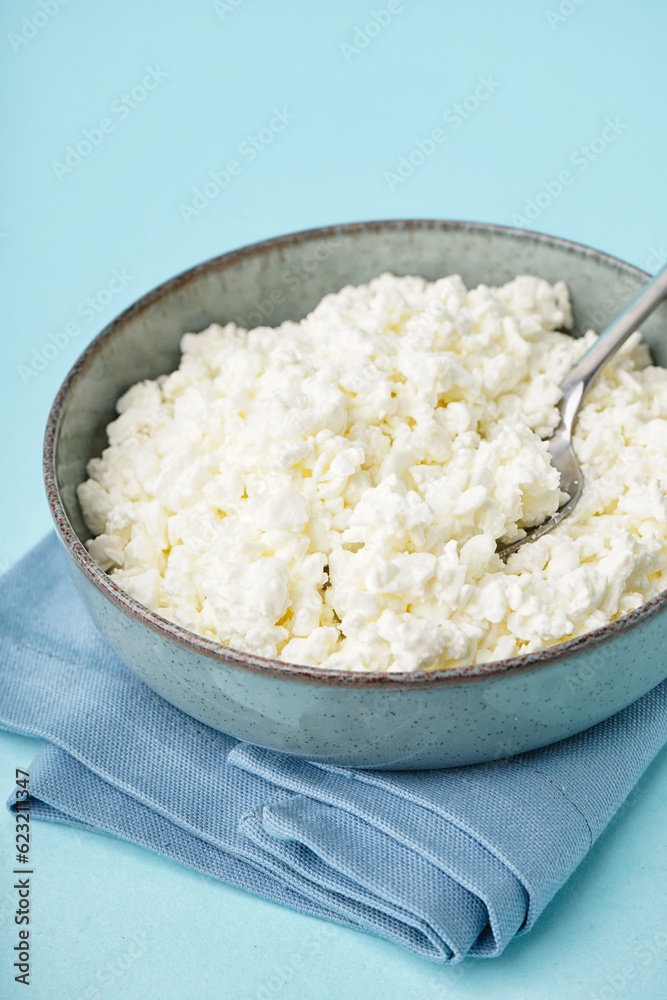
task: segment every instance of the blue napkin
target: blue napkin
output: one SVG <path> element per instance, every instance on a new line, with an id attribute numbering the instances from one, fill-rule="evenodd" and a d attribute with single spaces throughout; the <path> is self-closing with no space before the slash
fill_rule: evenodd
<path id="1" fill-rule="evenodd" d="M 59 542 L 51 535 L 0 580 L 0 727 L 46 740 L 30 767 L 31 816 L 105 832 L 141 845 L 205 873 L 291 907 L 387 938 L 418 954 L 443 963 L 498 955 L 516 934 L 525 933 L 585 855 L 667 738 L 667 681 L 609 721 L 548 748 L 490 764 L 436 771 L 377 773 L 314 765 L 254 747 L 212 730 L 168 704 L 137 679 L 104 642 L 74 590 Z"/>

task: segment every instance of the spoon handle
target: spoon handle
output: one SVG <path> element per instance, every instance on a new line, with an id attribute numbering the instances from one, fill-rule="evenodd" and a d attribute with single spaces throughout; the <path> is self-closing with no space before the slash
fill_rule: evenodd
<path id="1" fill-rule="evenodd" d="M 562 384 L 563 399 L 561 405 L 562 422 L 570 432 L 579 408 L 590 385 L 611 358 L 629 337 L 654 310 L 667 295 L 667 266 L 665 266 L 638 294 L 618 317 L 605 329 L 596 342 L 579 360 L 569 373 Z"/>

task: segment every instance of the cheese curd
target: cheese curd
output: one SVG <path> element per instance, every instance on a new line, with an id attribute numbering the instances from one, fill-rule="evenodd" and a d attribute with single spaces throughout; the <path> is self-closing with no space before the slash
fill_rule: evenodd
<path id="1" fill-rule="evenodd" d="M 118 585 L 143 604 L 171 622 L 235 649 L 299 664 L 348 671 L 414 671 L 510 657 L 585 633 L 635 608 L 664 589 L 667 546 L 667 371 L 651 365 L 647 350 L 636 333 L 593 386 L 578 420 L 574 443 L 585 475 L 585 491 L 575 511 L 557 529 L 503 561 L 496 555 L 497 540 L 510 541 L 554 512 L 564 498 L 544 440 L 558 423 L 559 383 L 597 336 L 569 337 L 572 317 L 566 285 L 523 275 L 497 289 L 481 285 L 469 292 L 458 275 L 434 281 L 385 274 L 364 285 L 326 296 L 303 321 L 245 331 L 231 323 L 183 335 L 181 367 L 170 375 L 136 384 L 120 398 L 103 456 L 91 460 L 78 496 L 92 537 L 87 549 Z"/>

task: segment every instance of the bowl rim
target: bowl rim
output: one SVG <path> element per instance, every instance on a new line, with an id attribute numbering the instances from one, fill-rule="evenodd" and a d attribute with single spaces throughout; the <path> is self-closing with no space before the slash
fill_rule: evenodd
<path id="1" fill-rule="evenodd" d="M 199 275 L 272 250 L 360 232 L 437 229 L 493 234 L 562 249 L 579 256 L 591 258 L 617 270 L 621 274 L 643 279 L 651 278 L 648 273 L 615 257 L 583 244 L 539 232 L 501 225 L 457 220 L 421 219 L 389 219 L 331 225 L 303 230 L 256 242 L 208 259 L 161 283 L 127 308 L 101 330 L 76 360 L 62 383 L 50 410 L 45 431 L 43 453 L 43 475 L 49 507 L 61 540 L 79 570 L 112 603 L 162 637 L 224 666 L 235 666 L 273 676 L 333 686 L 427 687 L 463 683 L 535 670 L 552 662 L 602 646 L 622 633 L 635 628 L 667 606 L 667 590 L 618 619 L 578 637 L 526 654 L 485 663 L 411 672 L 355 672 L 294 664 L 239 651 L 174 624 L 141 604 L 120 588 L 92 558 L 72 527 L 63 504 L 56 478 L 55 463 L 62 414 L 71 388 L 84 374 L 89 362 L 126 322 Z"/>

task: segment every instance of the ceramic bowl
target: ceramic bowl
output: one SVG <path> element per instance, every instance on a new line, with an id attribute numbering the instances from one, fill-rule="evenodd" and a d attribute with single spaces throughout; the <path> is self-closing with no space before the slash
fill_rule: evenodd
<path id="1" fill-rule="evenodd" d="M 303 317 L 329 292 L 366 281 L 385 271 L 435 278 L 458 272 L 469 287 L 482 282 L 498 286 L 523 272 L 569 283 L 574 306 L 577 336 L 590 326 L 601 330 L 646 280 L 646 273 L 593 249 L 544 235 L 495 226 L 446 221 L 384 221 L 338 226 L 302 232 L 256 244 L 208 261 L 159 286 L 119 316 L 88 347 L 70 371 L 54 403 L 46 430 L 44 464 L 48 500 L 78 588 L 102 634 L 124 662 L 158 694 L 204 723 L 252 743 L 319 762 L 379 769 L 436 768 L 489 760 L 536 748 L 574 734 L 619 711 L 667 676 L 667 622 L 665 593 L 616 621 L 582 637 L 531 654 L 484 665 L 409 674 L 363 675 L 306 668 L 234 651 L 171 624 L 123 592 L 90 558 L 83 543 L 89 536 L 75 495 L 89 458 L 100 453 L 106 443 L 105 427 L 113 417 L 115 400 L 134 382 L 173 370 L 178 365 L 181 334 L 232 320 L 249 327 Z M 667 307 L 663 305 L 642 327 L 657 363 L 667 365 Z"/>

